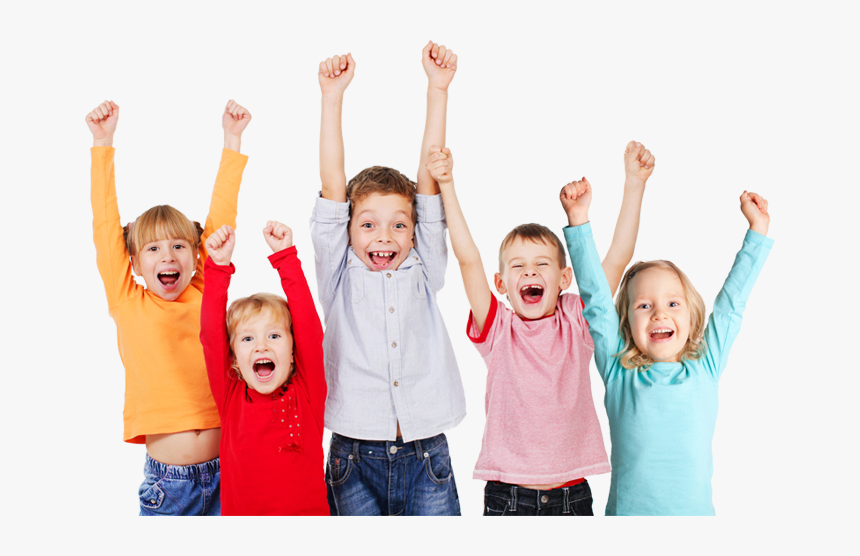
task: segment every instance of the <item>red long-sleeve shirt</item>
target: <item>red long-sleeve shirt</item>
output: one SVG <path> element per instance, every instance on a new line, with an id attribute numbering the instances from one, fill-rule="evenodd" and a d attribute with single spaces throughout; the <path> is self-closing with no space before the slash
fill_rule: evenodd
<path id="1" fill-rule="evenodd" d="M 220 266 L 207 259 L 205 267 L 205 284 L 201 312 L 201 339 L 211 388 L 221 419 L 222 426 L 221 453 L 221 498 L 223 515 L 329 515 L 324 478 L 324 459 L 322 443 L 326 387 L 322 346 L 323 330 L 295 248 L 291 247 L 268 257 L 272 266 L 278 270 L 291 312 L 295 351 L 295 370 L 289 385 L 265 396 L 248 387 L 231 370 L 226 321 L 227 294 L 234 265 Z"/>

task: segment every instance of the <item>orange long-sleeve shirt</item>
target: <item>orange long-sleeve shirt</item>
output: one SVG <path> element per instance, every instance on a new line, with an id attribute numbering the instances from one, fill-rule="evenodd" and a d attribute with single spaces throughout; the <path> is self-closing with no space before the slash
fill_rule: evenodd
<path id="1" fill-rule="evenodd" d="M 202 347 L 199 340 L 204 264 L 207 254 L 201 243 L 194 277 L 185 291 L 174 302 L 165 301 L 135 282 L 118 210 L 115 184 L 114 149 L 110 147 L 92 147 L 92 188 L 93 226 L 98 268 L 105 286 L 109 312 L 116 324 L 118 347 L 126 372 L 126 385 L 124 413 L 124 441 L 132 443 L 145 443 L 147 435 L 220 427 L 218 412 L 209 387 Z M 247 157 L 229 149 L 224 149 L 203 234 L 203 242 L 215 230 L 225 224 L 235 228 L 238 194 Z"/>

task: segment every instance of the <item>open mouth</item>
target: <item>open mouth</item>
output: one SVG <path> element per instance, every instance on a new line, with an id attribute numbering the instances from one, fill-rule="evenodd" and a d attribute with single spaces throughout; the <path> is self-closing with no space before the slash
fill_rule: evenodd
<path id="1" fill-rule="evenodd" d="M 649 336 L 653 341 L 667 340 L 673 337 L 676 331 L 666 328 L 659 328 L 650 332 Z"/>
<path id="2" fill-rule="evenodd" d="M 262 383 L 272 379 L 275 367 L 275 365 L 270 359 L 260 359 L 254 362 L 253 369 L 256 376 Z"/>
<path id="3" fill-rule="evenodd" d="M 525 303 L 530 304 L 538 303 L 541 299 L 544 293 L 543 287 L 535 284 L 523 286 L 520 290 L 520 295 Z"/>
<path id="4" fill-rule="evenodd" d="M 175 286 L 179 279 L 180 273 L 176 271 L 171 270 L 158 273 L 157 277 L 160 283 L 164 286 L 168 288 Z"/>
<path id="5" fill-rule="evenodd" d="M 391 251 L 376 251 L 369 253 L 369 257 L 372 265 L 378 268 L 385 268 L 390 265 L 398 253 Z"/>

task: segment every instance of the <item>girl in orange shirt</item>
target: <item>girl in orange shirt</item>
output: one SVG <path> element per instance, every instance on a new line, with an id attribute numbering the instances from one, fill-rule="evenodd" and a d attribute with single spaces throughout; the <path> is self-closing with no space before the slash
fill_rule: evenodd
<path id="1" fill-rule="evenodd" d="M 113 138 L 120 110 L 114 102 L 104 102 L 86 116 L 86 122 L 93 135 L 92 162 L 92 188 L 93 226 L 98 268 L 106 289 L 109 313 L 116 322 L 118 346 L 126 374 L 124 418 L 124 441 L 147 445 L 145 479 L 139 490 L 141 515 L 220 515 L 220 420 L 209 386 L 199 335 L 206 237 L 223 225 L 236 226 L 237 198 L 247 157 L 239 153 L 242 133 L 252 118 L 248 110 L 230 100 L 221 119 L 226 139 L 205 228 L 193 223 L 179 211 L 167 205 L 152 207 L 124 229 L 119 217 L 115 187 Z M 132 271 L 145 280 L 146 288 L 136 284 Z"/>

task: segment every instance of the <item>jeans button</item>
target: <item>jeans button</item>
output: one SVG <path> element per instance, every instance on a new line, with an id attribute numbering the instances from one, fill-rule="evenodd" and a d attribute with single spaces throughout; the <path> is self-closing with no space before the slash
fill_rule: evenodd
<path id="1" fill-rule="evenodd" d="M 549 499 L 547 495 L 543 495 L 540 500 L 542 504 L 543 503 L 545 504 L 547 503 Z"/>
<path id="2" fill-rule="evenodd" d="M 399 449 L 395 446 L 391 446 L 389 450 L 390 453 L 392 454 L 396 454 L 398 450 Z"/>

